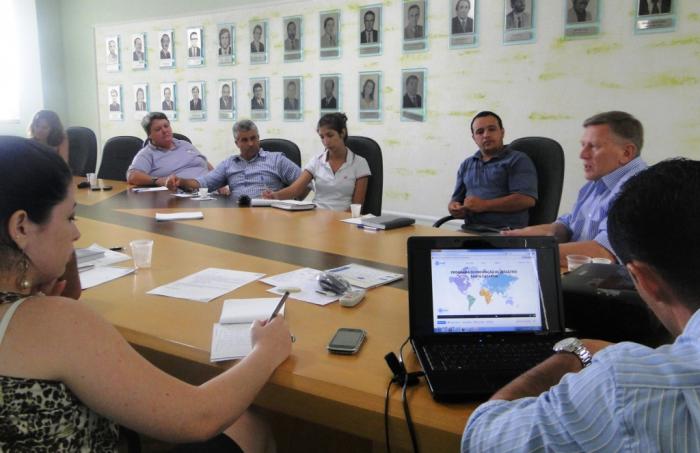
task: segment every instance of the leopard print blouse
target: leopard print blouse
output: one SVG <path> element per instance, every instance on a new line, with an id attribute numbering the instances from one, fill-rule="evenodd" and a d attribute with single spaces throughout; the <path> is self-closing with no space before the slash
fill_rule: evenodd
<path id="1" fill-rule="evenodd" d="M 118 440 L 118 429 L 117 425 L 89 409 L 61 382 L 35 379 L 0 376 L 0 451 L 5 452 L 23 451 L 42 452 L 60 452 L 67 451 L 76 452 L 109 451 L 116 452 Z M 12 303 L 23 297 L 10 293 L 0 293 L 0 303 Z"/>

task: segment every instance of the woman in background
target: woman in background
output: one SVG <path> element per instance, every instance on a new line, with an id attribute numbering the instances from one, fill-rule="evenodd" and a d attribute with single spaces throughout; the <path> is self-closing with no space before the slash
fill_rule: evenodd
<path id="1" fill-rule="evenodd" d="M 68 137 L 58 116 L 55 112 L 48 110 L 40 110 L 34 116 L 29 128 L 29 137 L 35 140 L 54 149 L 63 159 L 66 163 L 68 162 L 69 148 Z"/>
<path id="2" fill-rule="evenodd" d="M 309 183 L 313 182 L 315 195 L 313 201 L 319 208 L 341 211 L 348 211 L 351 204 L 360 204 L 364 203 L 370 171 L 367 161 L 362 157 L 352 152 L 345 144 L 348 136 L 347 125 L 347 116 L 343 113 L 330 113 L 323 116 L 318 122 L 317 130 L 325 149 L 322 153 L 316 156 L 305 166 L 304 170 L 297 180 L 288 187 L 275 192 L 267 191 L 263 193 L 263 198 L 279 199 L 283 200 L 305 196 Z"/>

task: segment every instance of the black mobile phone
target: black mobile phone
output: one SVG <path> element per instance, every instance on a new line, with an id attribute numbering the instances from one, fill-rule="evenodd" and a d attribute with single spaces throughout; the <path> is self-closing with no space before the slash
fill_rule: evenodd
<path id="1" fill-rule="evenodd" d="M 354 354 L 358 352 L 366 337 L 366 333 L 363 329 L 345 328 L 339 328 L 327 346 L 329 352 L 337 354 Z"/>
<path id="2" fill-rule="evenodd" d="M 102 189 L 103 191 L 107 191 L 112 190 L 113 187 L 111 186 L 103 186 Z"/>

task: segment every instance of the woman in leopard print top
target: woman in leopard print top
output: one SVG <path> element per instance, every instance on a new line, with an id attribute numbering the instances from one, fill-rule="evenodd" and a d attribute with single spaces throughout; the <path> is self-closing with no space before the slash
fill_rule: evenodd
<path id="1" fill-rule="evenodd" d="M 264 424 L 246 410 L 274 370 L 291 353 L 290 331 L 280 316 L 269 322 L 255 322 L 251 330 L 253 351 L 238 364 L 201 386 L 192 386 L 163 373 L 140 356 L 109 323 L 79 301 L 58 296 L 65 290 L 66 282 L 60 280 L 73 254 L 73 243 L 80 235 L 74 221 L 75 198 L 70 169 L 60 157 L 36 143 L 17 137 L 0 137 L 0 295 L 0 451 L 115 451 L 117 439 L 117 423 L 167 442 L 199 442 L 204 451 L 263 451 L 271 446 Z M 178 451 L 187 451 L 192 445 L 178 447 Z"/>

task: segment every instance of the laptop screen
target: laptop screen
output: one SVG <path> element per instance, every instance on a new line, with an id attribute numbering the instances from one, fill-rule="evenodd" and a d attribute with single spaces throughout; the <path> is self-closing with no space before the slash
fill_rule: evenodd
<path id="1" fill-rule="evenodd" d="M 439 333 L 543 331 L 542 306 L 542 293 L 538 271 L 537 250 L 528 248 L 510 249 L 431 249 L 431 271 L 433 331 Z"/>

